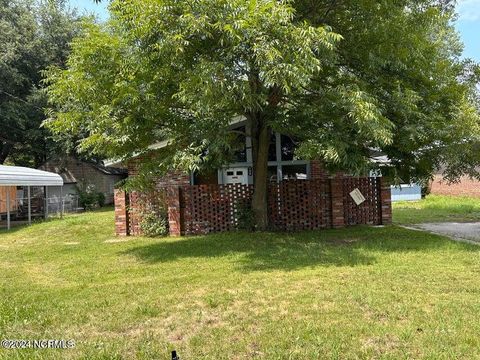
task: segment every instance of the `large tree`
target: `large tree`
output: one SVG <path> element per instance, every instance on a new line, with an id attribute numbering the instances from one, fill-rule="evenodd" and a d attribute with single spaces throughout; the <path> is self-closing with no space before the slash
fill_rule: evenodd
<path id="1" fill-rule="evenodd" d="M 246 0 L 129 0 L 110 3 L 111 19 L 105 27 L 87 23 L 81 37 L 76 40 L 66 70 L 51 69 L 48 78 L 50 100 L 54 106 L 48 126 L 57 134 L 80 136 L 78 149 L 120 159 L 144 152 L 156 141 L 169 139 L 169 145 L 160 156 L 151 158 L 143 173 L 152 175 L 152 170 L 173 167 L 197 169 L 227 162 L 233 146 L 228 131 L 231 118 L 242 116 L 248 120 L 247 132 L 252 138 L 254 166 L 254 193 L 252 205 L 259 230 L 267 226 L 266 196 L 268 148 L 272 130 L 294 135 L 300 140 L 299 156 L 323 160 L 326 166 L 359 173 L 371 167 L 370 152 L 379 149 L 390 156 L 394 173 L 405 180 L 428 178 L 440 163 L 445 163 L 450 175 L 454 177 L 466 172 L 476 175 L 474 167 L 478 162 L 479 117 L 473 101 L 474 77 L 460 58 L 461 45 L 451 23 L 455 16 L 450 3 L 431 0 L 378 1 Z M 460 162 L 453 155 L 460 147 L 468 159 Z"/>
<path id="2" fill-rule="evenodd" d="M 64 65 L 69 49 L 69 43 L 78 32 L 80 26 L 77 15 L 68 9 L 64 0 L 48 1 L 20 0 L 0 0 L 0 165 L 7 159 L 14 164 L 39 166 L 55 148 L 55 144 L 49 140 L 49 132 L 40 126 L 45 118 L 44 108 L 48 102 L 46 96 L 42 89 L 42 71 L 53 65 L 60 66 Z"/>

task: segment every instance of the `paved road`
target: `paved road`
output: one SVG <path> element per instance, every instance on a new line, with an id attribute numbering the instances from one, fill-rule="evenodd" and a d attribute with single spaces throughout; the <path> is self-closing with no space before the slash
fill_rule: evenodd
<path id="1" fill-rule="evenodd" d="M 415 226 L 419 228 L 433 233 L 434 233 L 451 237 L 455 240 L 466 240 L 471 242 L 475 242 L 480 244 L 480 222 L 472 223 L 456 223 L 450 222 L 448 223 L 431 223 L 419 224 Z"/>

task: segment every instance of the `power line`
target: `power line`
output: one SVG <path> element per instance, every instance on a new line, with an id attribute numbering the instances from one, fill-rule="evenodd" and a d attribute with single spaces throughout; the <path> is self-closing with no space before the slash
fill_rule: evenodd
<path id="1" fill-rule="evenodd" d="M 44 109 L 37 106 L 33 104 L 32 104 L 25 100 L 21 98 L 7 92 L 3 90 L 0 90 L 0 92 L 10 97 L 20 101 L 39 110 L 44 111 Z"/>

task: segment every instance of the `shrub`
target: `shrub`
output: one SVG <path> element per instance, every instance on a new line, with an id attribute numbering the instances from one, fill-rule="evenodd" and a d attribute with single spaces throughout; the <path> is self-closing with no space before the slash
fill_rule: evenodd
<path id="1" fill-rule="evenodd" d="M 169 233 L 168 212 L 166 203 L 165 192 L 161 190 L 155 190 L 148 193 L 143 193 L 138 200 L 138 205 L 140 218 L 139 225 L 141 232 L 145 235 L 150 237 L 163 236 L 167 235 Z"/>
<path id="2" fill-rule="evenodd" d="M 88 211 L 89 210 L 93 210 L 94 208 L 101 207 L 105 205 L 105 195 L 102 193 L 97 191 L 94 185 L 88 185 L 83 189 L 78 187 L 79 202 L 81 207 Z"/>
<path id="3" fill-rule="evenodd" d="M 105 206 L 105 200 L 106 202 L 105 194 L 101 192 L 97 192 L 97 202 L 99 207 L 101 207 Z"/>
<path id="4" fill-rule="evenodd" d="M 169 231 L 168 226 L 168 219 L 162 216 L 158 216 L 158 214 L 152 212 L 147 214 L 143 214 L 142 219 L 139 225 L 142 232 L 145 236 L 154 237 L 167 235 Z"/>
<path id="5" fill-rule="evenodd" d="M 246 202 L 239 202 L 237 205 L 237 230 L 249 231 L 251 232 L 255 230 L 255 220 L 254 213 L 249 202 L 245 203 Z"/>

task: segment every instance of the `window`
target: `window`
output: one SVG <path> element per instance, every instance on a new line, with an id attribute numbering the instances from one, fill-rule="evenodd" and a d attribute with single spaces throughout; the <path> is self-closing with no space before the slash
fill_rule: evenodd
<path id="1" fill-rule="evenodd" d="M 238 176 L 243 176 L 243 171 L 237 171 L 236 174 Z"/>
<path id="2" fill-rule="evenodd" d="M 271 135 L 269 148 L 268 157 L 268 161 L 277 161 L 276 150 L 276 137 L 275 133 Z"/>
<path id="3" fill-rule="evenodd" d="M 243 126 L 232 130 L 234 131 L 236 136 L 233 145 L 235 150 L 234 155 L 234 161 L 237 162 L 246 162 L 247 160 L 246 138 L 245 131 L 246 131 L 245 126 Z"/>
<path id="4" fill-rule="evenodd" d="M 294 140 L 290 137 L 285 135 L 281 135 L 281 153 L 282 161 L 289 161 L 294 160 L 294 154 L 296 149 L 296 145 Z"/>
<path id="5" fill-rule="evenodd" d="M 268 174 L 267 172 L 268 179 L 269 181 L 273 181 L 276 182 L 277 180 L 277 166 L 269 166 L 268 169 Z"/>
<path id="6" fill-rule="evenodd" d="M 234 176 L 234 171 L 227 171 L 227 176 Z"/>
<path id="7" fill-rule="evenodd" d="M 282 174 L 283 180 L 306 180 L 307 178 L 307 166 L 305 165 L 286 165 L 282 166 Z"/>

